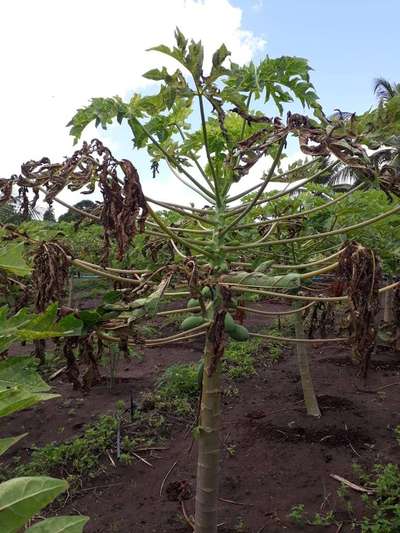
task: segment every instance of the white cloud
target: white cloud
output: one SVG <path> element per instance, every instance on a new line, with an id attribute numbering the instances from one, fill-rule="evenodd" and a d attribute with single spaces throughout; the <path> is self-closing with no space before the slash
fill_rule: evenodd
<path id="1" fill-rule="evenodd" d="M 175 26 L 179 26 L 188 36 L 202 40 L 208 53 L 224 42 L 231 49 L 233 59 L 238 62 L 250 61 L 253 52 L 263 46 L 263 41 L 241 27 L 241 9 L 232 6 L 228 0 L 152 0 L 140 1 L 118 0 L 15 0 L 0 3 L 0 45 L 2 50 L 0 95 L 2 104 L 0 178 L 18 171 L 22 161 L 47 155 L 53 158 L 59 158 L 71 152 L 72 143 L 65 125 L 78 107 L 86 104 L 90 97 L 99 96 L 126 95 L 130 90 L 142 88 L 150 82 L 141 77 L 142 73 L 166 60 L 155 52 L 144 52 L 147 48 L 162 43 L 172 43 Z"/>

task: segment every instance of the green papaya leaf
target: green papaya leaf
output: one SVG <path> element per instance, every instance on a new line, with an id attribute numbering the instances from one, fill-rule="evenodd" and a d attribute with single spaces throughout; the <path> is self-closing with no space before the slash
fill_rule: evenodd
<path id="1" fill-rule="evenodd" d="M 183 60 L 182 54 L 179 50 L 175 49 L 171 49 L 167 46 L 162 44 L 157 46 L 147 49 L 147 51 L 156 51 L 164 54 L 176 59 L 179 61 Z"/>
<path id="2" fill-rule="evenodd" d="M 1 247 L 0 252 L 0 269 L 6 270 L 6 271 L 19 276 L 27 276 L 31 273 L 31 269 L 25 260 L 23 256 L 24 248 L 24 244 L 20 243 L 14 242 Z"/>
<path id="3" fill-rule="evenodd" d="M 109 304 L 115 303 L 116 302 L 121 299 L 121 293 L 117 291 L 109 291 L 103 295 L 103 302 Z"/>
<path id="4" fill-rule="evenodd" d="M 148 71 L 142 75 L 144 78 L 156 81 L 160 81 L 168 79 L 169 75 L 167 70 L 164 66 L 161 70 L 156 68 Z"/>
<path id="5" fill-rule="evenodd" d="M 49 306 L 45 312 L 35 317 L 31 321 L 18 331 L 18 339 L 30 341 L 40 339 L 45 339 L 54 337 L 73 336 L 79 336 L 83 326 L 82 321 L 78 319 L 72 314 L 67 315 L 57 322 L 57 314 L 58 304 L 54 303 Z"/>
<path id="6" fill-rule="evenodd" d="M 33 516 L 46 506 L 68 488 L 68 484 L 65 480 L 60 480 L 48 477 L 22 477 L 8 480 L 0 484 L 0 531 L 3 533 L 15 533 Z"/>
<path id="7" fill-rule="evenodd" d="M 57 517 L 49 518 L 35 524 L 26 531 L 26 533 L 83 533 L 83 528 L 88 521 L 90 517 L 82 516 L 61 516 Z"/>
<path id="8" fill-rule="evenodd" d="M 32 357 L 11 357 L 0 362 L 0 391 L 16 386 L 19 386 L 31 392 L 46 392 L 50 390 L 50 386 L 46 383 L 32 366 Z"/>
<path id="9" fill-rule="evenodd" d="M 16 386 L 2 391 L 0 391 L 0 417 L 6 416 L 20 410 L 31 407 L 40 401 L 44 401 L 58 397 L 60 396 L 58 394 L 38 393 L 32 392 L 21 387 Z"/>
<path id="10" fill-rule="evenodd" d="M 14 316 L 7 318 L 8 307 L 4 307 L 0 308 L 0 353 L 7 349 L 12 343 L 18 340 L 29 341 L 56 337 L 73 336 L 78 336 L 81 334 L 83 323 L 72 314 L 68 315 L 57 321 L 57 313 L 58 305 L 55 303 L 49 306 L 43 313 L 36 315 L 31 315 L 27 309 L 22 309 Z"/>
<path id="11" fill-rule="evenodd" d="M 89 328 L 94 326 L 103 320 L 102 316 L 96 311 L 98 310 L 83 310 L 79 312 L 79 316 L 83 323 L 86 328 Z"/>
<path id="12" fill-rule="evenodd" d="M 25 433 L 20 435 L 11 437 L 7 437 L 0 439 L 0 456 L 4 454 L 9 448 L 15 444 L 20 440 L 29 434 Z"/>
<path id="13" fill-rule="evenodd" d="M 30 322 L 32 318 L 32 316 L 27 309 L 23 308 L 17 313 L 13 316 L 7 319 L 7 315 L 9 310 L 7 306 L 0 307 L 0 353 L 4 351 L 14 342 L 18 339 L 17 330 Z"/>
<path id="14" fill-rule="evenodd" d="M 224 69 L 221 68 L 222 64 L 229 55 L 231 55 L 231 52 L 227 49 L 225 44 L 222 44 L 216 51 L 213 55 L 212 58 L 212 67 L 211 76 L 212 76 L 218 72 L 218 74 L 224 72 Z"/>
<path id="15" fill-rule="evenodd" d="M 15 334 L 18 328 L 22 327 L 27 324 L 32 320 L 32 316 L 27 308 L 23 308 L 19 311 L 13 316 L 7 319 L 7 315 L 9 310 L 8 306 L 4 306 L 0 308 L 0 336 L 3 337 L 11 336 Z"/>

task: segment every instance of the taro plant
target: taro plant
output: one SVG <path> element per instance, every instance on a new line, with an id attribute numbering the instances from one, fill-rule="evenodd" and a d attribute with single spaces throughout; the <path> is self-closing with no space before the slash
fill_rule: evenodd
<path id="1" fill-rule="evenodd" d="M 173 58 L 179 65 L 172 73 L 164 67 L 147 72 L 144 76 L 160 84 L 158 94 L 143 96 L 135 93 L 127 102 L 119 98 L 94 98 L 88 106 L 79 109 L 69 124 L 76 141 L 91 122 L 106 128 L 116 120 L 131 127 L 135 149 L 146 149 L 153 178 L 167 169 L 198 196 L 204 208 L 177 204 L 145 196 L 137 170 L 129 160 L 117 160 L 99 140 L 86 143 L 62 163 L 52 163 L 47 159 L 24 163 L 20 174 L 2 184 L 4 203 L 11 198 L 13 184 L 19 185 L 23 203 L 29 202 L 28 189 L 43 193 L 47 202 L 59 201 L 56 195 L 65 187 L 90 193 L 98 186 L 105 200 L 93 210 L 69 209 L 104 227 L 101 266 L 73 256 L 59 241 L 41 243 L 6 226 L 7 237 L 34 249 L 34 280 L 49 277 L 53 283 L 39 293 L 41 306 L 60 298 L 67 268 L 72 267 L 100 275 L 117 284 L 116 290 L 106 294 L 102 304 L 92 311 L 68 310 L 84 321 L 84 330 L 77 340 L 90 362 L 85 383 L 96 373 L 96 356 L 104 344 L 117 343 L 123 352 L 129 345 L 159 346 L 205 337 L 200 379 L 202 385 L 198 424 L 194 431 L 198 446 L 197 480 L 194 522 L 187 516 L 196 533 L 217 533 L 217 515 L 219 455 L 219 430 L 221 414 L 221 373 L 226 337 L 245 343 L 252 335 L 276 340 L 275 336 L 249 332 L 242 322 L 244 312 L 264 312 L 243 304 L 245 295 L 269 296 L 295 302 L 297 307 L 287 313 L 297 314 L 312 302 L 353 300 L 353 316 L 368 309 L 368 301 L 358 299 L 357 287 L 365 288 L 365 278 L 357 285 L 348 267 L 353 253 L 361 260 L 356 265 L 366 266 L 375 303 L 378 293 L 375 255 L 354 245 L 345 253 L 340 244 L 325 246 L 332 236 L 348 237 L 352 232 L 400 212 L 398 201 L 389 210 L 355 224 L 312 232 L 307 224 L 309 214 L 325 210 L 332 202 L 290 214 L 279 211 L 279 200 L 304 185 L 304 180 L 292 182 L 293 170 L 284 171 L 281 164 L 290 137 L 311 160 L 296 168 L 297 173 L 313 168 L 306 181 L 311 184 L 340 164 L 356 169 L 361 181 L 353 190 L 371 186 L 380 187 L 391 197 L 399 193 L 398 182 L 390 168 L 376 167 L 365 147 L 376 149 L 384 140 L 379 131 L 383 113 L 387 124 L 383 131 L 387 135 L 398 127 L 398 111 L 393 104 L 351 120 L 328 120 L 322 110 L 309 78 L 310 68 L 306 60 L 295 57 L 266 58 L 259 63 L 241 66 L 229 61 L 230 53 L 223 44 L 214 54 L 206 72 L 202 43 L 190 41 L 177 29 L 175 47 L 161 45 L 151 49 Z M 108 266 L 113 253 L 125 262 L 135 236 L 143 234 L 149 254 L 157 261 L 158 253 L 164 258 L 151 270 Z M 165 317 L 172 313 L 182 314 L 181 331 L 166 337 L 150 339 L 141 337 L 138 323 L 152 316 Z M 342 256 L 341 273 L 349 293 L 332 298 L 310 292 L 306 284 L 316 276 L 335 271 Z M 298 353 L 308 412 L 318 413 L 307 355 L 305 351 Z M 235 195 L 231 187 L 244 181 L 255 164 L 266 155 L 268 169 L 257 184 Z M 359 319 L 355 336 L 360 358 L 374 341 L 373 312 L 363 329 Z M 71 379 L 77 387 L 84 385 L 74 362 L 74 344 L 66 349 Z M 312 111 L 312 117 L 288 111 L 285 120 L 282 116 L 284 107 L 295 99 Z M 170 298 L 188 296 L 186 308 L 161 310 L 163 298 Z M 272 217 L 260 219 L 260 205 L 278 205 Z M 268 185 L 276 179 L 288 183 L 283 191 L 267 193 Z M 297 322 L 297 337 L 282 339 L 299 344 L 307 342 Z M 287 255 L 292 246 L 300 246 L 306 258 Z M 266 105 L 276 107 L 276 116 L 265 115 Z M 369 346 L 362 346 L 360 333 L 368 333 Z M 33 286 L 36 302 L 39 283 Z M 53 272 L 63 271 L 61 278 Z"/>

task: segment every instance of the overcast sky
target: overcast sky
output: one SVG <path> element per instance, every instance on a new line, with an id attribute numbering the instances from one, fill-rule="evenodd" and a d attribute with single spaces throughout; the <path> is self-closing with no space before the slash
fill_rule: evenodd
<path id="1" fill-rule="evenodd" d="M 141 77 L 142 73 L 166 60 L 161 55 L 144 51 L 155 44 L 172 42 L 174 28 L 178 25 L 187 36 L 202 40 L 208 53 L 225 41 L 235 62 L 241 63 L 263 56 L 296 55 L 308 58 L 315 70 L 313 80 L 328 114 L 335 106 L 347 111 L 363 111 L 373 104 L 372 79 L 380 75 L 399 81 L 398 68 L 400 2 L 396 0 L 285 0 L 145 0 L 0 0 L 1 81 L 0 178 L 19 172 L 22 161 L 48 156 L 55 161 L 72 152 L 72 141 L 65 126 L 77 108 L 87 103 L 90 97 L 120 95 L 126 98 L 132 91 L 151 90 L 150 82 Z M 152 180 L 147 165 L 142 171 L 143 186 L 147 195 L 186 203 L 193 198 L 166 172 L 156 180 Z M 129 130 L 114 127 L 108 132 L 91 128 L 85 134 L 86 140 L 98 135 L 119 157 L 133 158 Z M 265 159 L 253 173 L 253 182 L 269 163 Z M 141 171 L 143 158 L 133 161 Z M 70 201 L 78 201 L 76 194 Z"/>

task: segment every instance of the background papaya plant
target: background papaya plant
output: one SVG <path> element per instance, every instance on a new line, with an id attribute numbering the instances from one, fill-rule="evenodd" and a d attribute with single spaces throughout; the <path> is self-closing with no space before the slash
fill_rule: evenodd
<path id="1" fill-rule="evenodd" d="M 5 533 L 16 533 L 25 525 L 29 526 L 29 522 L 45 507 L 64 491 L 68 490 L 68 483 L 63 480 L 40 476 L 13 478 L 0 484 L 0 530 Z M 48 392 L 51 388 L 43 380 L 32 365 L 32 359 L 28 357 L 16 357 L 0 361 L 0 418 L 32 406 L 39 402 L 49 400 L 59 396 Z M 89 518 L 84 516 L 59 516 L 41 520 L 24 530 L 29 532 L 44 533 L 67 531 L 74 533 L 81 533 Z M 7 450 L 27 434 L 8 437 L 0 439 L 0 456 L 4 454 Z"/>
<path id="2" fill-rule="evenodd" d="M 147 72 L 144 77 L 159 82 L 158 94 L 142 96 L 135 93 L 127 102 L 119 98 L 94 98 L 89 105 L 78 110 L 70 123 L 72 135 L 78 140 L 85 127 L 93 122 L 106 129 L 114 120 L 127 123 L 132 131 L 134 148 L 146 150 L 149 156 L 149 170 L 154 176 L 168 168 L 174 176 L 199 196 L 204 208 L 167 202 L 146 196 L 136 169 L 129 160 L 119 160 L 98 140 L 86 143 L 62 163 L 51 163 L 47 158 L 22 164 L 21 173 L 2 185 L 3 203 L 10 200 L 13 185 L 18 185 L 27 203 L 26 189 L 43 193 L 47 202 L 58 201 L 57 194 L 65 188 L 91 193 L 98 187 L 104 198 L 93 210 L 70 209 L 102 227 L 103 247 L 99 265 L 77 257 L 57 240 L 49 246 L 65 259 L 63 264 L 104 277 L 118 284 L 117 290 L 106 294 L 101 305 L 87 314 L 71 309 L 69 314 L 78 316 L 84 323 L 85 342 L 116 343 L 125 351 L 130 345 L 158 346 L 205 335 L 199 420 L 194 432 L 198 445 L 196 505 L 193 527 L 196 533 L 216 533 L 221 403 L 221 365 L 227 336 L 242 341 L 261 334 L 250 332 L 235 320 L 237 310 L 244 310 L 239 299 L 246 293 L 287 299 L 296 303 L 293 313 L 297 314 L 311 302 L 331 302 L 333 298 L 308 292 L 307 283 L 316 276 L 335 271 L 347 247 L 335 240 L 399 213 L 399 177 L 394 166 L 377 166 L 366 147 L 376 150 L 399 126 L 399 112 L 393 99 L 378 109 L 359 117 L 330 120 L 323 113 L 309 76 L 310 70 L 306 60 L 294 57 L 266 58 L 259 63 L 240 66 L 229 61 L 229 52 L 223 44 L 213 55 L 207 73 L 204 66 L 204 52 L 201 42 L 189 41 L 177 28 L 174 48 L 161 45 L 151 49 L 173 58 L 179 65 L 173 73 L 164 67 Z M 358 191 L 371 187 L 381 188 L 392 201 L 392 206 L 383 212 L 356 223 L 326 225 L 319 219 L 317 231 L 308 224 L 310 214 L 320 213 Z M 340 164 L 357 172 L 357 184 L 348 193 L 313 208 L 281 212 L 279 200 L 324 177 Z M 160 310 L 162 298 L 189 296 L 188 308 L 172 310 L 190 316 L 183 320 L 180 333 L 163 338 L 145 339 L 140 335 L 140 322 L 155 315 L 164 316 L 171 312 Z M 131 264 L 119 266 L 112 263 L 113 253 L 118 261 L 127 261 L 132 244 L 137 237 L 146 239 L 146 246 L 155 262 L 162 253 L 164 259 L 149 271 Z M 253 166 L 264 156 L 269 156 L 269 167 L 258 183 L 236 195 L 231 192 L 233 185 L 245 181 Z M 312 160 L 284 172 L 282 162 L 289 138 Z M 304 351 L 298 355 L 302 366 L 303 387 L 318 415 L 308 364 L 307 355 Z M 284 119 L 283 111 L 295 99 L 312 111 L 312 117 L 288 111 Z M 36 257 L 39 244 L 28 235 L 14 232 L 15 246 L 36 247 Z M 375 256 L 363 247 L 352 246 L 369 265 Z M 276 180 L 287 183 L 283 191 L 267 192 L 268 184 Z M 333 297 L 337 301 L 359 303 L 354 292 Z M 305 342 L 301 328 L 296 326 L 297 338 L 287 340 L 298 344 Z M 48 304 L 58 296 L 54 291 L 44 299 Z M 272 212 L 265 217 L 263 206 L 272 206 Z M 275 107 L 276 115 L 270 116 L 264 111 Z M 305 169 L 313 171 L 303 179 Z M 5 227 L 9 237 L 13 230 Z"/>

